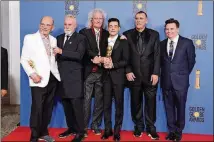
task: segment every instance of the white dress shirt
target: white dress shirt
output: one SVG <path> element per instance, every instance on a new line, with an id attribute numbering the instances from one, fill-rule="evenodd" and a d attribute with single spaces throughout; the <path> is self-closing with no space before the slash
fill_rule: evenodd
<path id="1" fill-rule="evenodd" d="M 99 45 L 100 37 L 100 29 L 98 29 L 94 28 L 95 36 L 97 44 L 98 50 L 99 50 L 98 55 L 100 55 L 100 49 Z M 98 35 L 98 33 L 99 33 L 99 34 Z"/>
<path id="2" fill-rule="evenodd" d="M 108 41 L 108 46 L 111 46 L 113 48 L 114 45 L 118 37 L 118 34 L 116 35 L 112 38 L 113 37 L 110 38 L 109 36 Z"/>
<path id="3" fill-rule="evenodd" d="M 68 35 L 70 39 L 73 33 L 70 34 L 65 34 L 64 40 L 64 44 L 62 45 L 64 45 L 67 39 L 67 37 Z M 69 39 L 68 38 L 68 40 L 69 40 Z"/>
<path id="4" fill-rule="evenodd" d="M 173 59 L 177 45 L 179 37 L 179 35 L 178 35 L 173 39 L 169 39 L 168 37 L 167 48 L 167 52 L 169 56 L 170 45 L 170 42 L 173 41 L 173 52 L 172 59 Z"/>

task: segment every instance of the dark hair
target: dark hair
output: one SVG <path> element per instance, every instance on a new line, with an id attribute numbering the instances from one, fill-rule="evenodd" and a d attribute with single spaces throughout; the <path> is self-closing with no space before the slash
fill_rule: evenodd
<path id="1" fill-rule="evenodd" d="M 108 21 L 108 26 L 110 22 L 117 22 L 119 27 L 120 27 L 120 23 L 119 19 L 115 18 L 110 18 Z"/>
<path id="2" fill-rule="evenodd" d="M 175 18 L 171 18 L 165 21 L 165 28 L 167 24 L 175 23 L 177 28 L 179 28 L 180 24 L 179 24 L 178 20 L 174 19 Z"/>
<path id="3" fill-rule="evenodd" d="M 136 15 L 139 14 L 145 14 L 145 15 L 147 19 L 147 13 L 143 11 L 140 11 L 135 14 L 135 19 L 136 17 Z"/>

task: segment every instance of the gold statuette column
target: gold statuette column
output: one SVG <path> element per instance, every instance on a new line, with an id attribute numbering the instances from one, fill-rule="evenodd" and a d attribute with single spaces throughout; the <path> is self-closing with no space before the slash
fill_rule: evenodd
<path id="1" fill-rule="evenodd" d="M 196 74 L 195 87 L 196 89 L 200 89 L 200 70 L 196 70 Z"/>
<path id="2" fill-rule="evenodd" d="M 198 10 L 197 14 L 198 16 L 202 16 L 203 14 L 203 5 L 202 0 L 199 0 L 198 3 Z"/>

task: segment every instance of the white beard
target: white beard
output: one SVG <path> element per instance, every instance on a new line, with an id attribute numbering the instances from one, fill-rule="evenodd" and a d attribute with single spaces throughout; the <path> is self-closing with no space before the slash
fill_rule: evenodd
<path id="1" fill-rule="evenodd" d="M 64 30 L 65 34 L 67 35 L 71 35 L 73 32 L 72 31 Z"/>

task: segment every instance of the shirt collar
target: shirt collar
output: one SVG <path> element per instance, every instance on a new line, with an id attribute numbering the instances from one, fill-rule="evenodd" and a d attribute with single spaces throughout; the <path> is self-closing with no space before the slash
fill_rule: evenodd
<path id="1" fill-rule="evenodd" d="M 72 33 L 70 34 L 65 34 L 65 37 L 69 36 L 70 37 L 74 34 Z"/>
<path id="2" fill-rule="evenodd" d="M 109 37 L 108 40 L 108 42 L 115 42 L 118 37 L 118 34 L 116 35 L 112 38 Z"/>
<path id="3" fill-rule="evenodd" d="M 100 31 L 100 29 L 96 30 L 98 29 L 94 28 L 95 33 L 101 32 Z"/>

